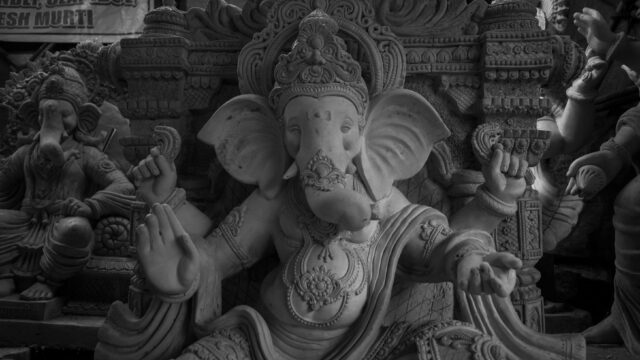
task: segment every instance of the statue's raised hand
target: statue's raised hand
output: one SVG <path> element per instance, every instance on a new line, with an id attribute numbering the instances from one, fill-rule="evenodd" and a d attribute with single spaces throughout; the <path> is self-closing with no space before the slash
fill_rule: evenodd
<path id="1" fill-rule="evenodd" d="M 624 166 L 624 162 L 613 152 L 604 150 L 587 154 L 573 161 L 568 170 L 566 175 L 570 178 L 565 193 L 571 195 L 578 195 L 587 198 L 593 197 L 601 190 L 621 171 Z"/>
<path id="2" fill-rule="evenodd" d="M 574 13 L 574 23 L 579 31 L 586 39 L 589 47 L 594 50 L 597 54 L 602 56 L 606 55 L 609 49 L 616 42 L 616 35 L 611 31 L 607 22 L 601 14 L 596 10 L 584 7 L 582 11 Z"/>
<path id="3" fill-rule="evenodd" d="M 161 154 L 158 148 L 154 146 L 146 158 L 140 161 L 138 165 L 133 168 L 132 172 L 139 196 L 149 205 L 164 202 L 172 193 L 176 186 L 177 176 L 175 165 L 167 160 L 165 156 Z"/>
<path id="4" fill-rule="evenodd" d="M 176 295 L 183 294 L 190 289 L 199 272 L 199 259 L 196 247 L 190 237 L 176 217 L 170 206 L 156 204 L 146 218 L 145 223 L 137 228 L 138 242 L 138 257 L 145 275 L 150 285 L 162 295 Z"/>
<path id="5" fill-rule="evenodd" d="M 608 65 L 600 56 L 591 56 L 588 60 L 583 72 L 580 77 L 573 82 L 572 89 L 577 92 L 583 94 L 595 93 L 606 74 Z"/>
<path id="6" fill-rule="evenodd" d="M 490 192 L 501 200 L 507 203 L 513 203 L 522 196 L 526 187 L 524 176 L 528 166 L 528 162 L 512 154 L 505 152 L 502 144 L 495 144 L 493 147 L 493 152 L 491 160 L 482 167 L 483 174 L 485 178 L 485 185 Z"/>
<path id="7" fill-rule="evenodd" d="M 456 278 L 458 289 L 462 290 L 474 295 L 485 294 L 495 294 L 502 297 L 508 296 L 514 289 L 516 281 L 516 270 L 522 267 L 522 261 L 512 254 L 507 252 L 496 252 L 485 255 L 472 253 L 465 256 L 458 262 Z"/>

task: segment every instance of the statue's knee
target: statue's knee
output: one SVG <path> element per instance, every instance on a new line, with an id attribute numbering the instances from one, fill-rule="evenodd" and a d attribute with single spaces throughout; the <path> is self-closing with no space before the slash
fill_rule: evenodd
<path id="1" fill-rule="evenodd" d="M 80 248 L 86 248 L 92 244 L 94 236 L 93 230 L 90 223 L 86 218 L 78 217 L 67 217 L 59 220 L 56 224 L 56 229 L 57 241 L 71 247 Z"/>

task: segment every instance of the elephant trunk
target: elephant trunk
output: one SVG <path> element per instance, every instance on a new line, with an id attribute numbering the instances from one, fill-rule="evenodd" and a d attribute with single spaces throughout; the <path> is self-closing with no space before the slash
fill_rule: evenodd
<path id="1" fill-rule="evenodd" d="M 55 167 L 60 166 L 64 164 L 64 153 L 61 146 L 62 137 L 65 131 L 61 115 L 57 108 L 56 104 L 52 102 L 48 102 L 44 104 L 44 109 L 41 128 L 39 134 L 39 151 L 38 156 Z"/>
<path id="2" fill-rule="evenodd" d="M 343 229 L 353 231 L 359 230 L 366 226 L 371 220 L 371 202 L 369 198 L 353 190 L 347 189 L 346 177 L 345 172 L 336 166 L 333 160 L 320 150 L 307 162 L 300 175 L 308 204 L 314 214 L 319 218 L 327 222 L 336 224 Z M 348 165 L 344 164 L 345 170 Z"/>

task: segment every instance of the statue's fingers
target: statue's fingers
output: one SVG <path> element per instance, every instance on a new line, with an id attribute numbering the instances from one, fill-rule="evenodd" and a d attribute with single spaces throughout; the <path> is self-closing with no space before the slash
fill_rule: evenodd
<path id="1" fill-rule="evenodd" d="M 137 250 L 141 257 L 141 258 L 145 258 L 145 257 L 151 250 L 151 245 L 149 232 L 147 227 L 143 223 L 136 228 L 137 242 Z"/>
<path id="2" fill-rule="evenodd" d="M 144 159 L 139 162 L 137 167 L 142 177 L 146 179 L 151 177 L 151 173 L 145 165 L 146 159 Z"/>
<path id="3" fill-rule="evenodd" d="M 183 250 L 184 254 L 186 258 L 192 260 L 196 260 L 198 252 L 196 247 L 190 236 L 186 233 L 185 233 L 177 236 L 177 240 Z"/>
<path id="4" fill-rule="evenodd" d="M 491 278 L 495 276 L 491 267 L 488 263 L 484 262 L 480 265 L 479 269 L 482 282 L 482 292 L 485 293 L 493 293 L 493 289 L 490 284 L 490 282 Z"/>
<path id="5" fill-rule="evenodd" d="M 496 277 L 494 276 L 489 282 L 489 284 L 495 294 L 501 297 L 506 297 L 510 294 L 509 293 L 502 282 Z"/>
<path id="6" fill-rule="evenodd" d="M 520 167 L 520 158 L 514 155 L 509 156 L 511 157 L 507 174 L 512 177 L 515 177 Z"/>
<path id="7" fill-rule="evenodd" d="M 141 172 L 138 166 L 136 166 L 132 168 L 131 172 L 137 185 L 142 182 L 144 181 L 144 177 L 143 177 Z"/>
<path id="8" fill-rule="evenodd" d="M 168 204 L 163 205 L 166 215 L 173 232 L 176 236 L 188 235 L 181 223 L 175 214 L 173 210 Z"/>
<path id="9" fill-rule="evenodd" d="M 150 241 L 150 249 L 153 250 L 157 248 L 162 248 L 162 242 L 160 234 L 159 226 L 157 216 L 153 213 L 148 213 L 145 218 L 145 223 L 149 233 Z"/>
<path id="10" fill-rule="evenodd" d="M 566 195 L 570 195 L 572 190 L 575 186 L 576 182 L 575 177 L 571 177 L 569 180 L 569 181 L 564 193 Z"/>
<path id="11" fill-rule="evenodd" d="M 511 154 L 505 152 L 501 166 L 501 172 L 506 174 L 508 172 L 511 160 Z"/>
<path id="12" fill-rule="evenodd" d="M 629 78 L 634 84 L 638 85 L 638 83 L 640 80 L 640 79 L 637 73 L 626 65 L 622 64 L 621 67 L 626 73 Z"/>
<path id="13" fill-rule="evenodd" d="M 497 144 L 493 146 L 493 153 L 490 162 L 490 164 L 492 171 L 499 171 L 501 165 L 503 161 L 504 154 L 503 145 L 501 144 Z"/>
<path id="14" fill-rule="evenodd" d="M 587 15 L 593 18 L 594 20 L 603 21 L 604 19 L 600 13 L 596 10 L 591 8 L 585 7 L 582 9 L 582 13 Z"/>
<path id="15" fill-rule="evenodd" d="M 458 289 L 464 291 L 468 291 L 469 282 L 470 278 L 470 268 L 462 263 L 458 265 L 457 270 L 456 277 L 456 281 Z"/>
<path id="16" fill-rule="evenodd" d="M 151 149 L 151 154 L 154 159 L 155 162 L 158 169 L 159 169 L 160 173 L 166 174 L 172 172 L 173 170 L 172 166 L 163 154 L 160 153 L 160 150 L 156 147 L 155 147 Z"/>
<path id="17" fill-rule="evenodd" d="M 565 175 L 568 177 L 575 177 L 575 176 L 580 168 L 584 165 L 586 165 L 586 161 L 584 156 L 573 161 L 570 165 Z"/>
<path id="18" fill-rule="evenodd" d="M 482 281 L 480 273 L 478 268 L 473 268 L 471 271 L 468 288 L 468 292 L 471 294 L 478 295 L 482 293 Z"/>
<path id="19" fill-rule="evenodd" d="M 570 190 L 569 195 L 580 195 L 582 189 L 577 182 L 576 180 Z"/>
<path id="20" fill-rule="evenodd" d="M 528 162 L 526 159 L 522 159 L 520 162 L 520 166 L 517 172 L 516 177 L 516 178 L 520 178 L 524 177 L 529 166 Z"/>
<path id="21" fill-rule="evenodd" d="M 154 159 L 148 156 L 147 161 L 145 161 L 145 165 L 149 171 L 153 176 L 157 176 L 160 175 L 160 171 Z"/>
<path id="22" fill-rule="evenodd" d="M 490 265 L 506 269 L 518 269 L 522 267 L 522 260 L 510 253 L 504 252 L 495 252 L 488 255 L 484 258 L 485 262 L 489 263 Z"/>
<path id="23" fill-rule="evenodd" d="M 167 244 L 175 239 L 175 235 L 173 231 L 169 220 L 166 213 L 165 208 L 164 210 L 165 205 L 158 204 L 154 204 L 152 211 L 156 216 L 158 221 L 160 232 L 161 237 L 164 244 Z"/>

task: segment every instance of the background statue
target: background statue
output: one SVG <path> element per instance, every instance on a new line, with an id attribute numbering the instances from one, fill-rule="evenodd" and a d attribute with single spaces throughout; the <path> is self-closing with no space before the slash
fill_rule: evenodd
<path id="1" fill-rule="evenodd" d="M 381 327 L 396 270 L 418 281 L 455 281 L 459 289 L 475 294 L 508 295 L 515 284 L 515 271 L 522 262 L 510 253 L 495 253 L 490 233 L 503 218 L 516 212 L 516 200 L 525 190 L 524 174 L 529 163 L 496 147 L 484 169 L 486 182 L 478 191 L 476 197 L 448 223 L 447 218 L 433 208 L 412 204 L 393 186 L 394 181 L 414 176 L 424 165 L 433 144 L 450 134 L 435 111 L 419 94 L 406 90 L 392 90 L 376 97 L 370 104 L 359 64 L 347 53 L 344 41 L 336 36 L 338 24 L 318 9 L 301 21 L 299 34 L 290 54 L 283 55 L 275 69 L 276 85 L 267 99 L 257 95 L 239 95 L 220 107 L 200 132 L 199 139 L 214 146 L 220 162 L 234 178 L 259 187 L 212 232 L 210 220 L 186 200 L 184 190 L 176 189 L 176 168 L 156 149 L 133 170 L 141 197 L 154 208 L 138 231 L 141 267 L 153 291 L 167 303 L 183 303 L 193 296 L 194 334 L 202 339 L 186 348 L 181 358 L 214 358 L 230 354 L 263 358 L 363 358 L 388 336 Z M 238 306 L 219 318 L 214 318 L 220 280 L 248 267 L 275 250 L 282 263 L 264 279 L 260 307 Z M 96 354 L 99 359 L 122 329 L 158 326 L 150 331 L 150 342 L 158 338 L 161 324 L 147 319 L 131 322 L 114 314 L 117 325 L 104 327 Z M 415 359 L 419 351 L 407 337 L 402 355 Z"/>
<path id="2" fill-rule="evenodd" d="M 92 136 L 100 115 L 100 110 L 88 101 L 88 93 L 82 78 L 74 68 L 68 64 L 61 62 L 49 69 L 48 73 L 34 76 L 34 86 L 40 86 L 32 98 L 22 104 L 19 115 L 26 121 L 38 125 L 39 130 L 32 143 L 22 146 L 14 153 L 0 162 L 0 297 L 18 291 L 23 300 L 44 300 L 52 298 L 63 282 L 82 269 L 89 259 L 93 245 L 92 221 L 104 215 L 113 214 L 128 215 L 128 204 L 134 187 L 108 157 L 95 147 L 102 140 Z"/>
<path id="3" fill-rule="evenodd" d="M 614 280 L 614 300 L 611 315 L 598 324 L 584 332 L 587 341 L 593 343 L 619 343 L 623 341 L 629 351 L 636 356 L 640 354 L 640 270 L 639 262 L 640 246 L 640 228 L 637 223 L 640 216 L 640 177 L 637 176 L 624 187 L 615 200 L 613 223 L 615 230 L 615 238 L 616 272 Z M 600 151 L 580 157 L 571 164 L 567 174 L 571 178 L 566 191 L 570 194 L 581 194 L 586 197 L 593 196 L 608 184 L 625 168 L 633 165 L 640 150 L 640 104 L 623 114 L 617 123 L 615 136 L 601 146 Z M 580 31 L 586 38 L 591 48 L 611 60 L 620 61 L 631 79 L 636 85 L 640 85 L 639 71 L 640 43 L 631 41 L 622 34 L 615 34 L 610 31 L 602 15 L 594 10 L 585 8 L 583 12 L 574 14 L 574 20 Z"/>
<path id="4" fill-rule="evenodd" d="M 542 160 L 536 168 L 536 180 L 534 186 L 539 193 L 541 202 L 543 206 L 543 246 L 545 253 L 554 250 L 557 244 L 569 235 L 575 225 L 584 206 L 583 199 L 579 196 L 564 193 L 567 183 L 564 178 L 560 179 L 554 174 L 558 172 L 557 167 L 563 166 L 562 161 L 566 161 L 565 170 L 569 163 L 562 155 L 567 154 L 575 154 L 589 142 L 593 133 L 596 114 L 594 102 L 599 86 L 607 72 L 607 63 L 601 58 L 591 53 L 583 73 L 565 93 L 565 89 L 550 89 L 549 96 L 553 103 L 552 111 L 554 117 L 547 116 L 538 119 L 537 129 L 551 131 L 551 136 L 548 149 L 544 152 Z"/>

